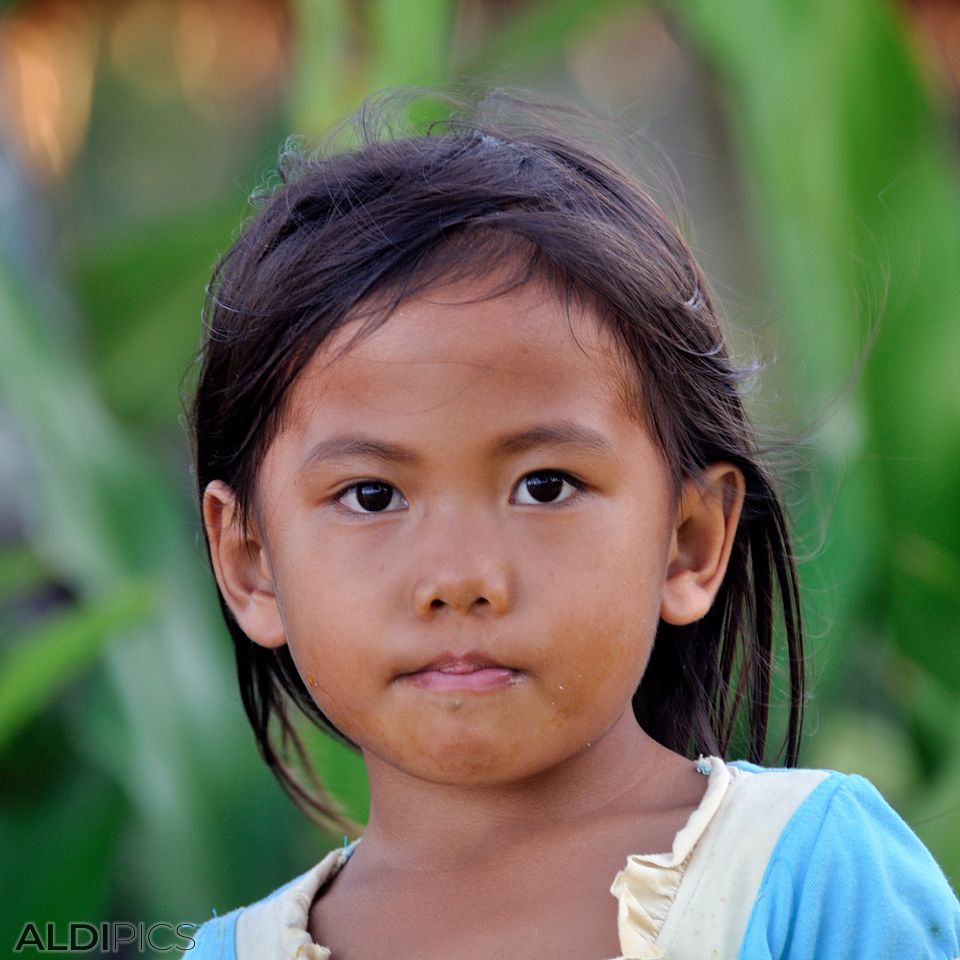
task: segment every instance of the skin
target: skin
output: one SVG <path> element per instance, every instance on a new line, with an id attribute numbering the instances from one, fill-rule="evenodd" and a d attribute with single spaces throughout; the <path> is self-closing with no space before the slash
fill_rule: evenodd
<path id="1" fill-rule="evenodd" d="M 725 571 L 743 496 L 743 479 L 733 466 L 718 463 L 676 495 L 662 456 L 623 398 L 624 369 L 608 336 L 592 315 L 569 312 L 533 283 L 492 297 L 488 279 L 442 287 L 403 304 L 377 331 L 334 358 L 354 330 L 349 324 L 320 349 L 293 387 L 284 420 L 259 472 L 256 515 L 242 533 L 229 487 L 214 481 L 206 491 L 204 512 L 218 583 L 248 637 L 269 648 L 287 643 L 316 704 L 363 750 L 371 786 L 371 819 L 356 855 L 311 911 L 311 931 L 337 958 L 511 956 L 522 942 L 524 957 L 616 955 L 616 903 L 607 888 L 628 853 L 666 851 L 706 788 L 690 762 L 655 743 L 637 725 L 629 703 L 646 667 L 659 617 L 676 624 L 693 622 L 709 609 Z M 357 484 L 378 480 L 384 511 L 364 513 Z M 482 690 L 449 678 L 451 657 L 456 671 L 490 667 Z M 539 503 L 525 478 L 547 473 L 557 499 Z"/>

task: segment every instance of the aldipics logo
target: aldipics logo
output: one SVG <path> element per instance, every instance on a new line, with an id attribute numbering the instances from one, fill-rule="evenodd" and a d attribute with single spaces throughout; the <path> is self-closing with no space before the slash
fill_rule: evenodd
<path id="1" fill-rule="evenodd" d="M 103 954 L 122 952 L 126 955 L 136 952 L 164 953 L 171 951 L 185 952 L 196 946 L 192 935 L 200 924 L 184 922 L 177 924 L 162 922 L 149 924 L 124 921 L 113 921 L 96 924 L 70 921 L 65 926 L 47 922 L 41 924 L 29 922 L 24 925 L 14 946 L 14 954 L 29 951 L 44 953 L 87 953 L 97 951 Z"/>

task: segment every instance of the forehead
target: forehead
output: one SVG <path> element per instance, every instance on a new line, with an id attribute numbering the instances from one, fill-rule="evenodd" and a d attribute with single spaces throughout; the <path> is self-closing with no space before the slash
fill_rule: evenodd
<path id="1" fill-rule="evenodd" d="M 616 339 L 594 311 L 573 301 L 564 304 L 545 284 L 532 282 L 502 290 L 495 278 L 458 281 L 433 288 L 398 305 L 385 320 L 370 328 L 368 318 L 362 315 L 344 325 L 320 347 L 293 386 L 285 421 L 293 425 L 300 413 L 345 391 L 360 404 L 377 396 L 390 397 L 391 409 L 383 414 L 417 411 L 419 402 L 437 403 L 445 391 L 452 396 L 471 391 L 482 401 L 508 400 L 512 391 L 528 399 L 579 401 L 633 408 L 636 375 L 632 372 Z"/>

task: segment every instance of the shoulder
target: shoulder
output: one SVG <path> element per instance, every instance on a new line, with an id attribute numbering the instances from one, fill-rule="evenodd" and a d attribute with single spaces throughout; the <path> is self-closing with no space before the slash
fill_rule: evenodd
<path id="1" fill-rule="evenodd" d="M 714 956 L 736 957 L 771 856 L 791 820 L 828 777 L 828 772 L 811 770 L 769 770 L 741 763 L 726 764 L 714 756 L 704 761 L 711 777 L 704 802 L 694 816 L 707 821 L 695 830 L 694 842 L 681 847 L 680 854 L 687 857 L 683 879 L 657 942 L 671 956 L 699 956 L 706 943 Z M 677 838 L 683 838 L 692 822 Z M 705 802 L 713 795 L 712 807 Z"/>
<path id="2" fill-rule="evenodd" d="M 193 945 L 190 949 L 190 960 L 236 960 L 236 922 L 242 910 L 238 909 L 223 916 L 215 916 L 201 925 L 192 935 Z"/>
<path id="3" fill-rule="evenodd" d="M 860 777 L 820 771 L 763 771 L 748 765 L 737 765 L 746 773 L 753 774 L 760 793 L 777 784 L 779 778 L 819 772 L 820 780 L 791 814 L 771 852 L 745 933 L 740 957 L 799 959 L 826 956 L 841 958 L 883 958 L 904 957 L 950 960 L 960 955 L 960 906 L 943 873 L 919 839 L 869 782 Z"/>
<path id="4" fill-rule="evenodd" d="M 192 935 L 196 945 L 190 951 L 190 960 L 264 960 L 269 957 L 297 956 L 307 960 L 329 960 L 329 951 L 313 943 L 307 928 L 309 909 L 317 891 L 347 861 L 353 846 L 332 851 L 310 870 L 289 882 L 258 902 L 207 921 Z"/>

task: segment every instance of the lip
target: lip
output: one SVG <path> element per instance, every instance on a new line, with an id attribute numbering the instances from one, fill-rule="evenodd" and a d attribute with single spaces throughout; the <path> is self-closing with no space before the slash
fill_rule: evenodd
<path id="1" fill-rule="evenodd" d="M 481 652 L 469 652 L 462 655 L 444 651 L 417 671 L 403 674 L 397 678 L 420 688 L 441 691 L 481 691 L 498 689 L 514 684 L 522 672 L 506 666 Z"/>

